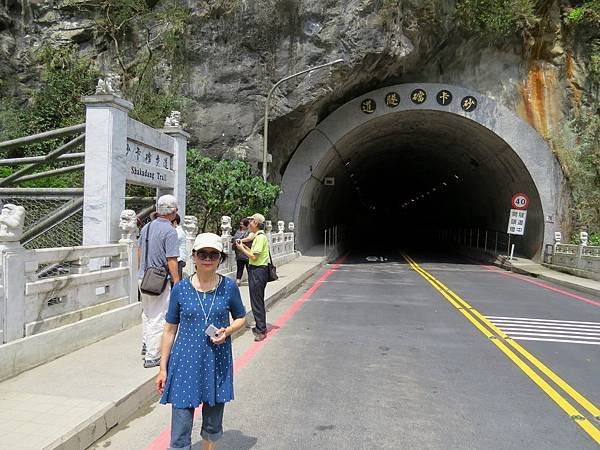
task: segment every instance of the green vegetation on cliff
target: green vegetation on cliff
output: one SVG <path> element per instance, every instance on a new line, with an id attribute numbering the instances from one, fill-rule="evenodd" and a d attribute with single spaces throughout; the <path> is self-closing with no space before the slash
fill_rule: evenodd
<path id="1" fill-rule="evenodd" d="M 536 14 L 533 0 L 459 0 L 456 9 L 458 22 L 463 29 L 492 42 L 530 29 L 538 22 L 539 18 Z"/>

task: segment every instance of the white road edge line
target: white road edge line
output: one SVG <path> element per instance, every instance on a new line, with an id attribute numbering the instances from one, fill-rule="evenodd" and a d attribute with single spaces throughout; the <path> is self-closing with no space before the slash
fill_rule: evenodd
<path id="1" fill-rule="evenodd" d="M 541 319 L 527 318 L 517 317 L 495 316 L 486 316 L 486 318 L 491 319 L 505 319 L 519 321 L 523 321 L 546 322 L 558 322 L 563 323 L 567 322 L 568 323 L 581 324 L 596 325 L 600 325 L 600 322 L 594 322 L 572 321 L 557 320 L 547 319 Z"/>
<path id="2" fill-rule="evenodd" d="M 537 323 L 533 324 L 517 323 L 493 323 L 497 326 L 501 328 L 520 328 L 527 327 L 539 329 L 546 329 L 559 331 L 563 329 L 568 330 L 577 331 L 581 331 L 600 332 L 600 329 L 596 328 L 582 327 L 567 326 L 551 325 L 542 325 Z"/>
<path id="3" fill-rule="evenodd" d="M 600 325 L 597 326 L 593 325 L 584 325 L 564 323 L 546 323 L 536 322 L 514 321 L 490 321 L 498 326 L 534 326 L 538 327 L 559 328 L 570 328 L 574 329 L 578 328 L 585 329 L 600 331 Z"/>
<path id="4" fill-rule="evenodd" d="M 568 343 L 585 344 L 592 345 L 600 345 L 600 342 L 592 342 L 584 341 L 568 340 L 554 339 L 542 338 L 528 337 L 516 336 L 512 336 L 510 337 L 514 340 L 518 340 L 539 341 L 551 342 Z"/>
<path id="5" fill-rule="evenodd" d="M 600 338 L 600 333 L 596 332 L 589 333 L 585 332 L 578 331 L 563 330 L 541 329 L 523 328 L 501 327 L 502 331 L 509 334 L 512 332 L 531 332 L 544 333 L 555 334 L 557 333 L 566 334 L 580 335 L 597 336 Z"/>
<path id="6" fill-rule="evenodd" d="M 550 333 L 535 333 L 523 332 L 519 331 L 518 334 L 520 336 L 538 336 L 545 337 L 568 338 L 573 338 L 589 340 L 596 340 L 600 342 L 600 337 L 594 337 L 574 336 L 562 334 Z M 513 337 L 510 333 L 506 333 L 509 337 Z"/>

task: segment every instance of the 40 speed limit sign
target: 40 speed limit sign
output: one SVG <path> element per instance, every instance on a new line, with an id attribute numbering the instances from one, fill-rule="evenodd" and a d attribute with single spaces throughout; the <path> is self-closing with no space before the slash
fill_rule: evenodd
<path id="1" fill-rule="evenodd" d="M 529 204 L 529 199 L 527 195 L 523 193 L 518 193 L 513 195 L 511 200 L 512 208 L 510 211 L 507 232 L 510 235 L 524 235 L 527 212 L 526 210 Z"/>
<path id="2" fill-rule="evenodd" d="M 529 204 L 529 199 L 527 195 L 523 193 L 518 193 L 512 196 L 512 205 L 513 209 L 526 210 Z"/>

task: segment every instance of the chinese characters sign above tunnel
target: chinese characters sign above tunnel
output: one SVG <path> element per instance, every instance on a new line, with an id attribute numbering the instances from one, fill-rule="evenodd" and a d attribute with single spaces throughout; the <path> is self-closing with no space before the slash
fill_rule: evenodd
<path id="1" fill-rule="evenodd" d="M 420 105 L 426 102 L 428 95 L 424 89 L 417 88 L 413 90 L 405 101 L 409 101 L 416 105 Z M 443 89 L 437 92 L 435 96 L 436 102 L 441 106 L 449 106 L 453 101 L 453 94 L 448 90 Z M 398 92 L 389 92 L 385 95 L 384 104 L 389 108 L 394 108 L 401 104 L 402 98 Z M 477 99 L 472 96 L 465 96 L 460 101 L 461 108 L 466 112 L 472 112 L 477 108 L 478 104 Z M 366 114 L 371 114 L 375 112 L 377 108 L 377 103 L 375 99 L 371 98 L 365 98 L 360 105 L 360 110 Z"/>
<path id="2" fill-rule="evenodd" d="M 174 181 L 174 172 L 172 166 L 172 155 L 165 152 L 128 139 L 126 148 L 127 170 L 126 180 L 131 183 L 161 188 L 172 188 Z"/>

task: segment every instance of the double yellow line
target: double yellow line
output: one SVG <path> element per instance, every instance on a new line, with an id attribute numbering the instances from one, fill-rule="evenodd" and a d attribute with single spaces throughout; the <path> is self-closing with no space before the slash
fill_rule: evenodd
<path id="1" fill-rule="evenodd" d="M 562 395 L 534 370 L 532 366 L 537 369 L 567 394 L 589 413 L 593 416 L 595 420 L 600 421 L 600 409 L 573 388 L 555 373 L 524 348 L 504 333 L 468 303 L 433 276 L 422 268 L 409 256 L 403 253 L 401 254 L 412 268 L 424 278 L 449 302 L 465 316 L 471 323 L 495 345 L 541 389 L 578 425 L 589 434 L 596 443 L 600 444 L 600 431 L 588 418 L 584 416 Z"/>

